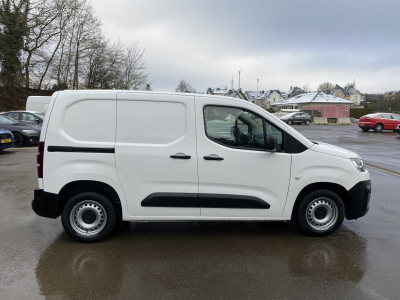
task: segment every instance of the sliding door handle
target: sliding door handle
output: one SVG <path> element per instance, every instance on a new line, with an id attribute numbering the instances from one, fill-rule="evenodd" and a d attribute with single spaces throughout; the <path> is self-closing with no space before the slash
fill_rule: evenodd
<path id="1" fill-rule="evenodd" d="M 206 160 L 211 160 L 220 161 L 224 160 L 224 158 L 216 156 L 204 156 L 203 158 Z"/>
<path id="2" fill-rule="evenodd" d="M 191 157 L 191 156 L 183 154 L 179 155 L 171 155 L 170 158 L 177 159 L 190 159 Z"/>

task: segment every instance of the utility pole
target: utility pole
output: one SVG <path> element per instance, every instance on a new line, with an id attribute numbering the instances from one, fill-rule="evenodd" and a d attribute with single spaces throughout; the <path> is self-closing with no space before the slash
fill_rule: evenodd
<path id="1" fill-rule="evenodd" d="M 257 93 L 258 91 L 258 85 L 259 79 L 257 77 Z"/>
<path id="2" fill-rule="evenodd" d="M 233 91 L 234 80 L 232 75 L 231 87 Z"/>
<path id="3" fill-rule="evenodd" d="M 241 72 L 239 69 L 239 78 L 238 89 L 240 89 L 240 78 Z"/>

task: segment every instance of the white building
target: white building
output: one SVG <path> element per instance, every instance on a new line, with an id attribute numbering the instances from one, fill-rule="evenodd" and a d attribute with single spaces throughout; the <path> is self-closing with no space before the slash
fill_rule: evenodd
<path id="1" fill-rule="evenodd" d="M 246 91 L 245 93 L 249 101 L 256 104 L 261 107 L 266 108 L 270 108 L 270 105 L 278 102 L 284 100 L 284 98 L 281 93 L 277 90 L 267 90 L 265 91 L 257 91 L 259 92 L 251 91 Z"/>

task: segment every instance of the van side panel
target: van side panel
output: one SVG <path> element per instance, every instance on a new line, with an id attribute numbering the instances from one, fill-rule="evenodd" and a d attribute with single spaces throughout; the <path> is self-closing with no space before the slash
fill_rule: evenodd
<path id="1" fill-rule="evenodd" d="M 43 185 L 44 191 L 56 194 L 67 184 L 74 181 L 87 180 L 103 182 L 114 188 L 120 199 L 124 217 L 126 213 L 126 204 L 124 194 L 116 173 L 114 152 L 116 124 L 116 91 L 84 91 L 76 92 L 63 91 L 58 94 L 57 99 L 54 103 L 50 115 L 44 119 L 48 122 L 47 131 L 42 132 L 41 141 L 43 137 L 45 143 Z"/>
<path id="2" fill-rule="evenodd" d="M 197 206 L 198 183 L 195 120 L 194 95 L 166 95 L 147 93 L 118 93 L 117 108 L 117 133 L 115 149 L 116 164 L 118 175 L 126 195 L 129 213 L 132 219 L 164 219 L 190 217 L 200 217 L 200 210 Z M 187 158 L 179 159 L 184 154 Z"/>
<path id="3" fill-rule="evenodd" d="M 27 98 L 26 109 L 28 111 L 34 111 L 45 112 L 48 108 L 49 103 L 52 97 L 53 96 L 30 96 Z"/>

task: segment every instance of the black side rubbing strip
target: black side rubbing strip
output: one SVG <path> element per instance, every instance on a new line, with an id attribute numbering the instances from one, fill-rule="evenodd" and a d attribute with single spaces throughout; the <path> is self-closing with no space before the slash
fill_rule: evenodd
<path id="1" fill-rule="evenodd" d="M 98 148 L 80 147 L 60 146 L 48 146 L 47 150 L 49 151 L 47 152 L 72 152 L 91 153 L 115 153 L 115 149 L 113 148 Z"/>
<path id="2" fill-rule="evenodd" d="M 198 207 L 198 193 L 152 193 L 142 201 L 141 204 L 142 207 Z"/>
<path id="3" fill-rule="evenodd" d="M 186 193 L 153 193 L 144 199 L 141 203 L 141 207 L 189 207 L 212 208 L 237 208 L 260 209 L 269 209 L 270 205 L 266 202 L 256 197 L 248 196 L 229 195 L 219 194 L 208 194 Z"/>
<path id="4" fill-rule="evenodd" d="M 270 209 L 270 204 L 256 197 L 250 196 L 234 195 L 212 194 L 199 194 L 199 206 L 205 208 L 241 208 L 264 209 Z"/>

